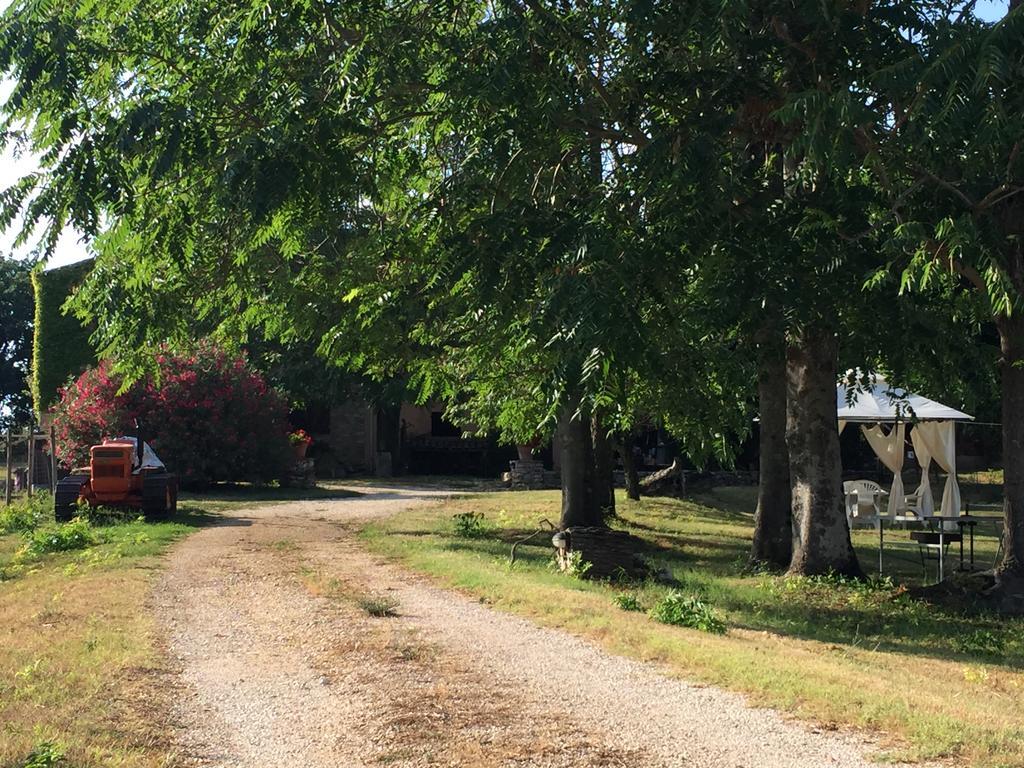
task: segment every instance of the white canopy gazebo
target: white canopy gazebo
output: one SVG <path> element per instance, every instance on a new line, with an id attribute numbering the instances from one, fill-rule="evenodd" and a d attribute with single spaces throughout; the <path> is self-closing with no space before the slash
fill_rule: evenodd
<path id="1" fill-rule="evenodd" d="M 871 376 L 869 385 L 858 384 L 848 388 L 845 382 L 837 385 L 837 411 L 840 434 L 848 423 L 860 424 L 862 432 L 876 455 L 894 475 L 889 498 L 890 514 L 906 511 L 906 498 L 901 475 L 904 459 L 904 448 L 907 424 L 911 425 L 910 436 L 916 458 L 921 468 L 921 481 L 917 491 L 917 509 L 920 515 L 926 517 L 934 514 L 934 503 L 931 492 L 929 470 L 933 459 L 947 475 L 940 510 L 941 516 L 955 516 L 960 513 L 961 497 L 956 475 L 955 422 L 973 421 L 973 417 L 945 405 L 900 388 L 891 387 L 881 376 Z M 882 428 L 882 424 L 891 425 L 887 434 Z M 855 377 L 855 372 L 848 372 L 847 381 Z"/>

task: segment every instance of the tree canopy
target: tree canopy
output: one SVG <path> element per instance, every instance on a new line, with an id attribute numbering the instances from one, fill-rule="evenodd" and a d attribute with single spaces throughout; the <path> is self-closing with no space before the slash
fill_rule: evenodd
<path id="1" fill-rule="evenodd" d="M 264 338 L 293 349 L 314 346 L 330 363 L 382 382 L 408 382 L 422 398 L 441 396 L 455 415 L 521 442 L 558 427 L 574 460 L 562 476 L 587 502 L 563 507 L 565 520 L 596 521 L 607 507 L 608 440 L 648 415 L 669 426 L 693 457 L 725 459 L 771 397 L 787 430 L 799 570 L 858 572 L 842 508 L 832 388 L 841 367 L 889 365 L 899 377 L 977 393 L 992 390 L 992 375 L 949 386 L 932 366 L 957 357 L 994 322 L 1000 330 L 1005 373 L 1021 358 L 1005 330 L 1020 302 L 1020 114 L 1021 10 L 994 25 L 978 21 L 971 8 L 932 0 L 727 2 L 391 0 L 178 3 L 17 0 L 6 11 L 0 33 L 0 67 L 17 81 L 3 111 L 6 141 L 24 142 L 43 156 L 43 170 L 3 193 L 6 221 L 17 211 L 45 227 L 44 250 L 69 222 L 93 239 L 97 263 L 75 302 L 104 349 L 137 375 L 145 344 L 190 338 L 198 327 L 229 343 Z M 789 393 L 756 389 L 770 358 L 787 373 Z M 992 347 L 969 353 L 991 366 Z M 1014 437 L 1006 451 L 1024 456 Z"/>
<path id="2" fill-rule="evenodd" d="M 0 428 L 23 422 L 27 419 L 31 412 L 31 401 L 28 391 L 28 374 L 31 355 L 33 306 L 32 287 L 30 279 L 32 263 L 4 257 L 0 259 Z"/>

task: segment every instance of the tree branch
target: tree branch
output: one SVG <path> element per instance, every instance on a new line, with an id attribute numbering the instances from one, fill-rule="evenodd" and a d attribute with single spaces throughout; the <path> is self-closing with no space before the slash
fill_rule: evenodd
<path id="1" fill-rule="evenodd" d="M 977 204 L 956 186 L 952 183 L 945 180 L 926 169 L 918 167 L 912 169 L 921 176 L 930 180 L 942 188 L 952 193 L 956 196 L 969 208 L 973 211 L 977 209 Z"/>

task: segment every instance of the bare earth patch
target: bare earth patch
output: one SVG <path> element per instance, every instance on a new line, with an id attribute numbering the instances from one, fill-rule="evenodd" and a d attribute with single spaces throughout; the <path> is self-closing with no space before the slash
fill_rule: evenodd
<path id="1" fill-rule="evenodd" d="M 390 514 L 443 497 L 443 492 L 388 488 L 350 499 L 302 502 L 255 509 L 196 534 L 175 547 L 154 599 L 157 616 L 165 630 L 168 650 L 180 668 L 179 695 L 175 712 L 180 758 L 187 764 L 210 766 L 553 766 L 672 766 L 780 768 L 877 765 L 864 758 L 874 745 L 854 735 L 817 731 L 767 710 L 750 708 L 739 695 L 670 679 L 651 666 L 607 654 L 581 639 L 496 612 L 461 595 L 436 588 L 363 552 L 349 526 L 355 521 Z M 365 608 L 369 597 L 393 606 L 397 616 L 374 616 Z"/>

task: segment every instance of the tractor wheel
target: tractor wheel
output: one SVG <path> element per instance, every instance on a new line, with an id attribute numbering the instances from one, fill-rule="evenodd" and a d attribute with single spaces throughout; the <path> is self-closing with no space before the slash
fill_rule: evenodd
<path id="1" fill-rule="evenodd" d="M 71 474 L 58 482 L 54 497 L 54 514 L 56 522 L 66 522 L 73 518 L 77 509 L 77 504 L 82 486 L 89 479 L 87 475 L 79 474 Z"/>
<path id="2" fill-rule="evenodd" d="M 173 480 L 165 473 L 147 473 L 144 478 L 142 492 L 142 510 L 145 517 L 152 519 L 164 519 L 172 512 L 175 505 Z"/>

